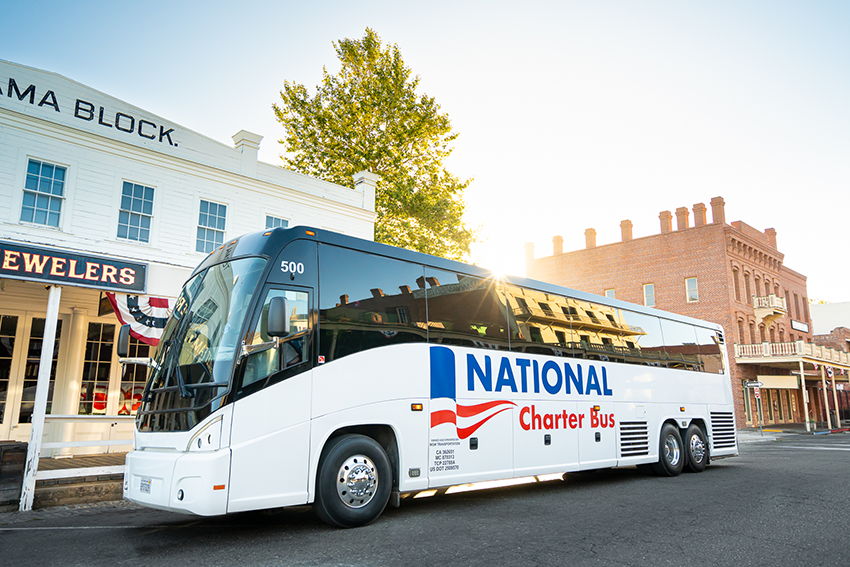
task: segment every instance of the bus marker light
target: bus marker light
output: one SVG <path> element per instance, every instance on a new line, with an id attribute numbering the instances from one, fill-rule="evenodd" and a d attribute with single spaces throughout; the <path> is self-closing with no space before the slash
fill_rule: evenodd
<path id="1" fill-rule="evenodd" d="M 182 489 L 180 489 L 179 491 L 178 489 L 177 497 L 178 501 L 182 501 L 184 497 L 184 493 Z"/>
<path id="2" fill-rule="evenodd" d="M 213 486 L 213 490 L 217 491 L 218 490 L 223 490 L 225 489 L 225 485 L 223 484 L 219 485 L 215 485 Z"/>
<path id="3" fill-rule="evenodd" d="M 685 412 L 685 407 L 680 407 L 680 411 L 683 412 Z"/>
<path id="4" fill-rule="evenodd" d="M 422 403 L 412 403 L 411 406 L 411 411 L 417 412 L 422 411 L 423 411 L 423 407 L 424 407 Z"/>
<path id="5" fill-rule="evenodd" d="M 263 236 L 267 236 L 271 235 L 271 231 L 267 232 L 266 231 L 263 235 Z"/>
<path id="6" fill-rule="evenodd" d="M 305 230 L 306 234 L 310 236 L 315 236 L 315 232 L 310 230 Z"/>
<path id="7" fill-rule="evenodd" d="M 597 412 L 600 411 L 600 406 L 598 405 L 596 405 L 592 407 L 593 410 Z"/>

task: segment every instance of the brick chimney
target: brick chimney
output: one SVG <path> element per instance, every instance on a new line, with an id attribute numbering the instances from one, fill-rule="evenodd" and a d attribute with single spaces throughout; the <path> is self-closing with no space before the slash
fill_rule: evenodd
<path id="1" fill-rule="evenodd" d="M 713 224 L 725 224 L 725 200 L 721 197 L 716 197 L 711 199 L 710 204 L 711 204 L 712 212 Z"/>
<path id="2" fill-rule="evenodd" d="M 563 254 L 563 244 L 564 240 L 562 236 L 558 235 L 553 237 L 553 255 L 559 255 Z"/>
<path id="3" fill-rule="evenodd" d="M 769 245 L 775 249 L 778 249 L 776 236 L 777 234 L 775 228 L 768 228 L 764 232 L 768 239 Z"/>
<path id="4" fill-rule="evenodd" d="M 240 171 L 243 175 L 256 176 L 256 169 L 258 157 L 258 149 L 263 136 L 245 130 L 241 130 L 232 136 L 235 148 L 242 154 L 241 157 Z"/>
<path id="5" fill-rule="evenodd" d="M 633 223 L 629 220 L 623 220 L 620 224 L 622 241 L 625 242 L 629 241 L 633 239 L 633 233 L 632 231 L 633 227 Z"/>
<path id="6" fill-rule="evenodd" d="M 700 227 L 706 225 L 706 206 L 702 203 L 698 203 L 693 205 L 694 221 L 694 227 Z"/>
<path id="7" fill-rule="evenodd" d="M 662 211 L 659 215 L 661 230 L 661 234 L 672 232 L 672 215 L 670 211 Z"/>
<path id="8" fill-rule="evenodd" d="M 689 212 L 688 208 L 684 207 L 676 208 L 677 226 L 677 230 L 683 230 L 689 228 Z"/>
<path id="9" fill-rule="evenodd" d="M 596 247 L 596 232 L 594 228 L 589 228 L 585 230 L 586 248 L 588 249 Z"/>

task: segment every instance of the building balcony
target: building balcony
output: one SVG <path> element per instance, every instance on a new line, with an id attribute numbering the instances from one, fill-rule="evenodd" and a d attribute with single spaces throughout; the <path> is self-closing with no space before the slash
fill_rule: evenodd
<path id="1" fill-rule="evenodd" d="M 734 344 L 735 360 L 739 364 L 783 365 L 781 364 L 803 362 L 850 368 L 850 353 L 840 351 L 800 340 L 799 341 L 779 343 L 739 344 Z"/>
<path id="2" fill-rule="evenodd" d="M 776 320 L 787 314 L 785 299 L 772 294 L 765 296 L 752 296 L 754 312 L 757 322 L 757 326 L 763 323 L 767 327 Z"/>

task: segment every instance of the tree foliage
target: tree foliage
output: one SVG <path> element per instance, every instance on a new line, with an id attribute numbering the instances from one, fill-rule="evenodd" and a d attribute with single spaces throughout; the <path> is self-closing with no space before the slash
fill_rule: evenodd
<path id="1" fill-rule="evenodd" d="M 441 112 L 434 98 L 416 92 L 420 81 L 404 63 L 397 45 L 382 47 L 380 37 L 368 27 L 362 39 L 345 39 L 333 44 L 341 64 L 340 72 L 331 75 L 326 69 L 313 97 L 304 85 L 285 81 L 280 104 L 273 105 L 277 119 L 285 127 L 285 137 L 280 140 L 287 152 L 282 158 L 287 168 L 345 186 L 352 186 L 352 175 L 365 169 L 380 176 L 377 189 L 375 239 L 380 242 L 455 259 L 465 259 L 476 233 L 462 222 L 465 206 L 462 193 L 472 180 L 461 180 L 446 170 L 443 163 L 452 151 L 451 143 L 459 136 L 452 129 L 448 115 Z"/>

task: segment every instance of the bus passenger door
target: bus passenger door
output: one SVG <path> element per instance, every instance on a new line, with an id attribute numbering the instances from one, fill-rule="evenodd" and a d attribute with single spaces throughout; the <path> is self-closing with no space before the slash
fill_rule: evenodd
<path id="1" fill-rule="evenodd" d="M 605 468 L 617 465 L 617 431 L 614 413 L 614 402 L 594 403 L 578 403 L 579 413 L 585 413 L 585 422 L 579 433 L 579 461 L 581 469 Z"/>
<path id="2" fill-rule="evenodd" d="M 307 473 L 309 466 L 309 442 L 313 337 L 313 291 L 306 288 L 271 286 L 266 288 L 263 301 L 251 324 L 235 374 L 235 396 L 231 441 L 231 471 L 228 512 L 302 504 L 307 502 Z M 277 340 L 266 333 L 266 321 L 271 300 L 277 296 L 287 299 L 290 334 Z"/>

